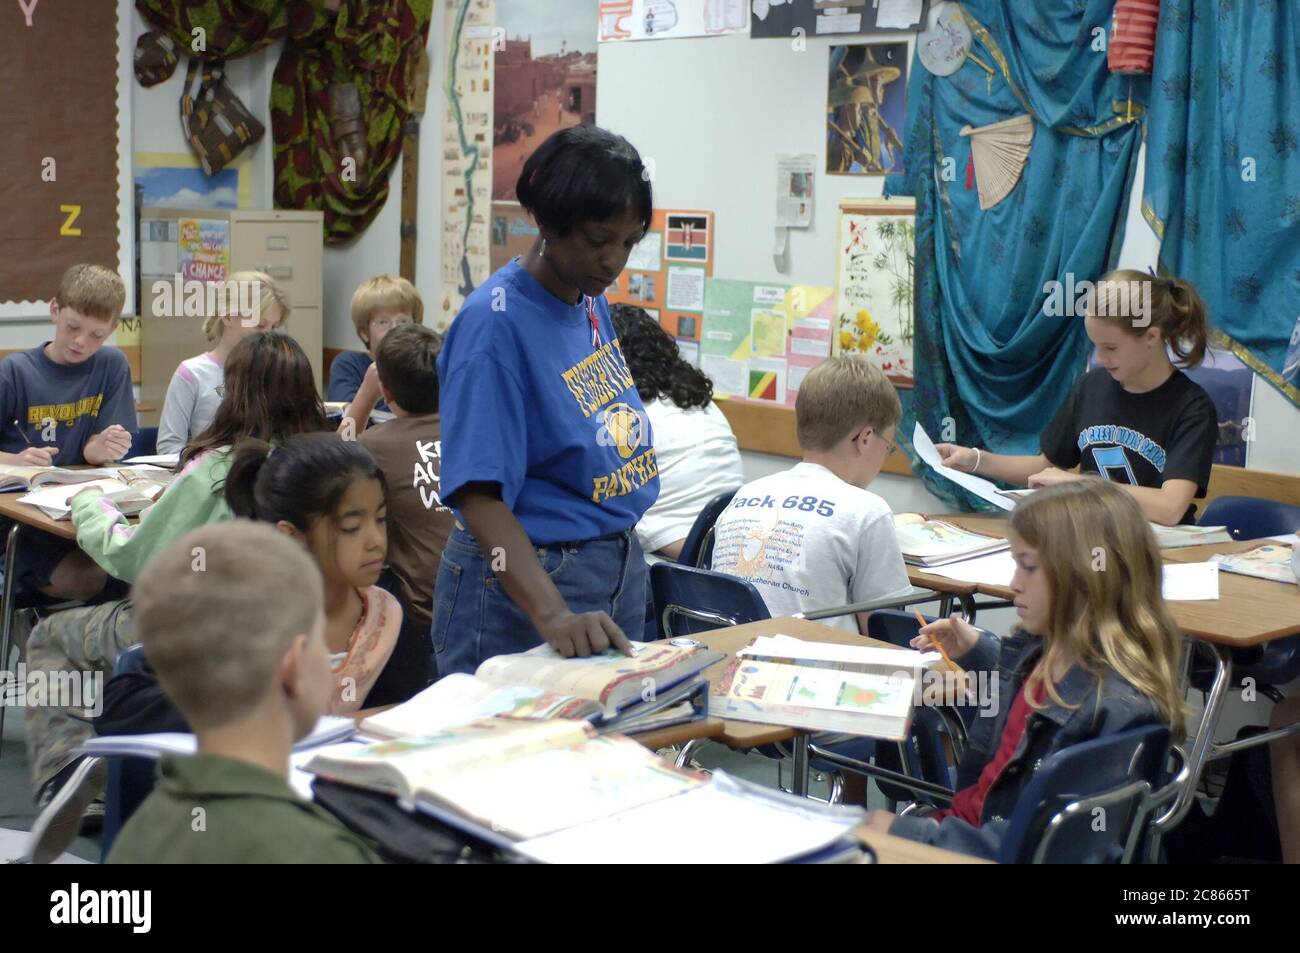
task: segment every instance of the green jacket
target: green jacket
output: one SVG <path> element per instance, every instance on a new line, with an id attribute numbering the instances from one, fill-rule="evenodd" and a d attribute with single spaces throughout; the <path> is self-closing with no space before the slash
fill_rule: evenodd
<path id="1" fill-rule="evenodd" d="M 159 767 L 159 784 L 128 821 L 110 849 L 109 864 L 156 863 L 196 864 L 259 863 L 373 864 L 381 862 L 364 840 L 347 830 L 322 808 L 297 798 L 284 779 L 245 761 L 210 755 L 164 756 Z"/>
<path id="2" fill-rule="evenodd" d="M 73 499 L 71 517 L 77 529 L 77 544 L 110 575 L 133 585 L 152 556 L 191 530 L 208 523 L 234 519 L 224 497 L 224 481 L 232 461 L 232 450 L 224 448 L 205 453 L 190 463 L 136 525 L 132 525 L 111 501 L 102 499 L 102 491 L 87 491 Z"/>

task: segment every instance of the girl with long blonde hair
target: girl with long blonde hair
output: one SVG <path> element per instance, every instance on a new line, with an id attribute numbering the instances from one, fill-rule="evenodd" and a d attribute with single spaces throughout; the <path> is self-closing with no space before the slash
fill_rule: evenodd
<path id="1" fill-rule="evenodd" d="M 912 645 L 924 650 L 937 643 L 968 672 L 988 671 L 996 677 L 991 706 L 980 711 L 958 769 L 958 789 L 951 808 L 923 817 L 874 812 L 868 821 L 875 829 L 982 856 L 994 857 L 1020 794 L 1046 757 L 1073 744 L 1148 724 L 1167 724 L 1177 741 L 1184 733 L 1184 706 L 1178 673 L 1182 637 L 1163 600 L 1161 559 L 1151 530 L 1135 498 L 1114 485 L 1094 477 L 1045 488 L 1020 501 L 1010 518 L 1007 533 L 1016 567 L 1011 586 L 1021 626 L 1003 639 L 978 631 L 956 615 L 923 627 Z"/>
<path id="2" fill-rule="evenodd" d="M 226 359 L 239 342 L 255 333 L 278 329 L 290 315 L 290 304 L 287 296 L 267 273 L 249 270 L 231 273 L 225 280 L 216 297 L 217 307 L 203 321 L 203 332 L 211 347 L 209 351 L 183 361 L 177 368 L 168 387 L 159 424 L 157 453 L 180 453 L 192 437 L 204 431 L 212 422 L 221 403 Z"/>

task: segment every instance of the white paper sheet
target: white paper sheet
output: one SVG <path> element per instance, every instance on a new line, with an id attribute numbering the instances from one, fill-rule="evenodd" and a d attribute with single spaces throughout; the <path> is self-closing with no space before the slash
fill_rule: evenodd
<path id="1" fill-rule="evenodd" d="M 1015 570 L 1015 562 L 1009 551 L 1004 550 L 999 552 L 934 567 L 914 567 L 924 572 L 964 582 L 987 585 L 1009 586 Z"/>
<path id="2" fill-rule="evenodd" d="M 876 27 L 880 29 L 906 29 L 918 26 L 921 18 L 923 0 L 878 0 Z"/>
<path id="3" fill-rule="evenodd" d="M 1163 566 L 1162 589 L 1164 598 L 1169 601 L 1213 601 L 1219 599 L 1219 565 L 1213 562 L 1201 562 L 1184 564 L 1167 563 Z"/>
<path id="4" fill-rule="evenodd" d="M 668 278 L 666 307 L 670 310 L 702 311 L 704 306 L 705 272 L 703 268 L 683 266 L 670 266 L 668 270 Z"/>
<path id="5" fill-rule="evenodd" d="M 747 392 L 747 363 L 715 355 L 703 354 L 701 358 L 700 368 L 713 382 L 715 394 L 725 396 L 734 395 L 745 396 Z"/>
<path id="6" fill-rule="evenodd" d="M 518 844 L 519 852 L 549 863 L 634 863 L 638 864 L 773 863 L 805 855 L 836 841 L 858 822 L 853 816 L 827 816 L 812 809 L 802 810 L 786 801 L 761 799 L 726 790 L 725 777 L 716 777 L 715 783 L 594 821 Z"/>
<path id="7" fill-rule="evenodd" d="M 631 252 L 624 270 L 633 271 L 645 271 L 656 272 L 660 270 L 663 264 L 662 251 L 662 231 L 648 231 Z"/>
<path id="8" fill-rule="evenodd" d="M 1001 494 L 996 486 L 988 480 L 943 465 L 940 456 L 931 439 L 921 424 L 917 421 L 913 435 L 913 444 L 920 459 L 934 469 L 936 473 L 965 488 L 986 501 L 1006 510 L 1014 509 L 1015 501 Z"/>

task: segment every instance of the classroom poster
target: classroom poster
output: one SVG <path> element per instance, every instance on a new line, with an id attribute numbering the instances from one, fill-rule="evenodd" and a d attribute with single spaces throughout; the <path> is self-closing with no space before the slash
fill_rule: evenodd
<path id="1" fill-rule="evenodd" d="M 443 62 L 448 63 L 443 85 L 446 107 L 442 140 L 442 239 L 440 313 L 436 330 L 445 330 L 469 294 L 491 275 L 490 217 L 492 212 L 493 56 L 494 0 L 449 0 L 445 6 Z"/>
<path id="2" fill-rule="evenodd" d="M 603 42 L 631 40 L 673 39 L 749 32 L 749 0 L 599 0 L 599 40 Z"/>
<path id="3" fill-rule="evenodd" d="M 713 382 L 715 394 L 793 406 L 801 383 L 808 371 L 832 355 L 833 345 L 834 289 L 716 279 L 706 282 L 704 318 L 699 350 L 700 368 Z"/>
<path id="4" fill-rule="evenodd" d="M 911 384 L 913 379 L 913 277 L 915 234 L 915 203 L 909 199 L 881 199 L 858 202 L 849 201 L 841 204 L 839 229 L 835 348 L 837 353 L 863 353 L 896 383 Z"/>
<path id="5" fill-rule="evenodd" d="M 595 124 L 597 75 L 596 65 L 598 0 L 495 0 L 493 152 L 493 200 L 514 200 L 517 181 L 527 158 L 553 133 L 582 123 Z"/>
<path id="6" fill-rule="evenodd" d="M 228 220 L 180 218 L 177 223 L 178 269 L 183 282 L 220 282 L 226 279 L 230 265 L 230 225 Z"/>
<path id="7" fill-rule="evenodd" d="M 903 170 L 903 150 L 902 133 L 906 112 L 908 46 L 906 42 L 831 46 L 829 51 L 827 121 L 827 172 L 831 174 L 901 174 Z"/>
<path id="8" fill-rule="evenodd" d="M 686 210 L 655 210 L 650 228 L 632 252 L 622 274 L 606 293 L 610 305 L 621 303 L 641 307 L 657 318 L 664 330 L 680 341 L 698 342 L 705 303 L 705 287 L 713 267 L 714 213 L 706 211 Z"/>

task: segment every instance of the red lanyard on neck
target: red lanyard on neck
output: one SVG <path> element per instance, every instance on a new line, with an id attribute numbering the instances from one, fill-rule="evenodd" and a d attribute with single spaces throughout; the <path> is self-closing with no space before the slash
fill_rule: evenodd
<path id="1" fill-rule="evenodd" d="M 596 309 L 595 299 L 590 296 L 584 296 L 586 304 L 587 316 L 591 325 L 592 333 L 592 343 L 593 349 L 597 349 L 601 346 L 600 337 L 599 322 Z"/>

